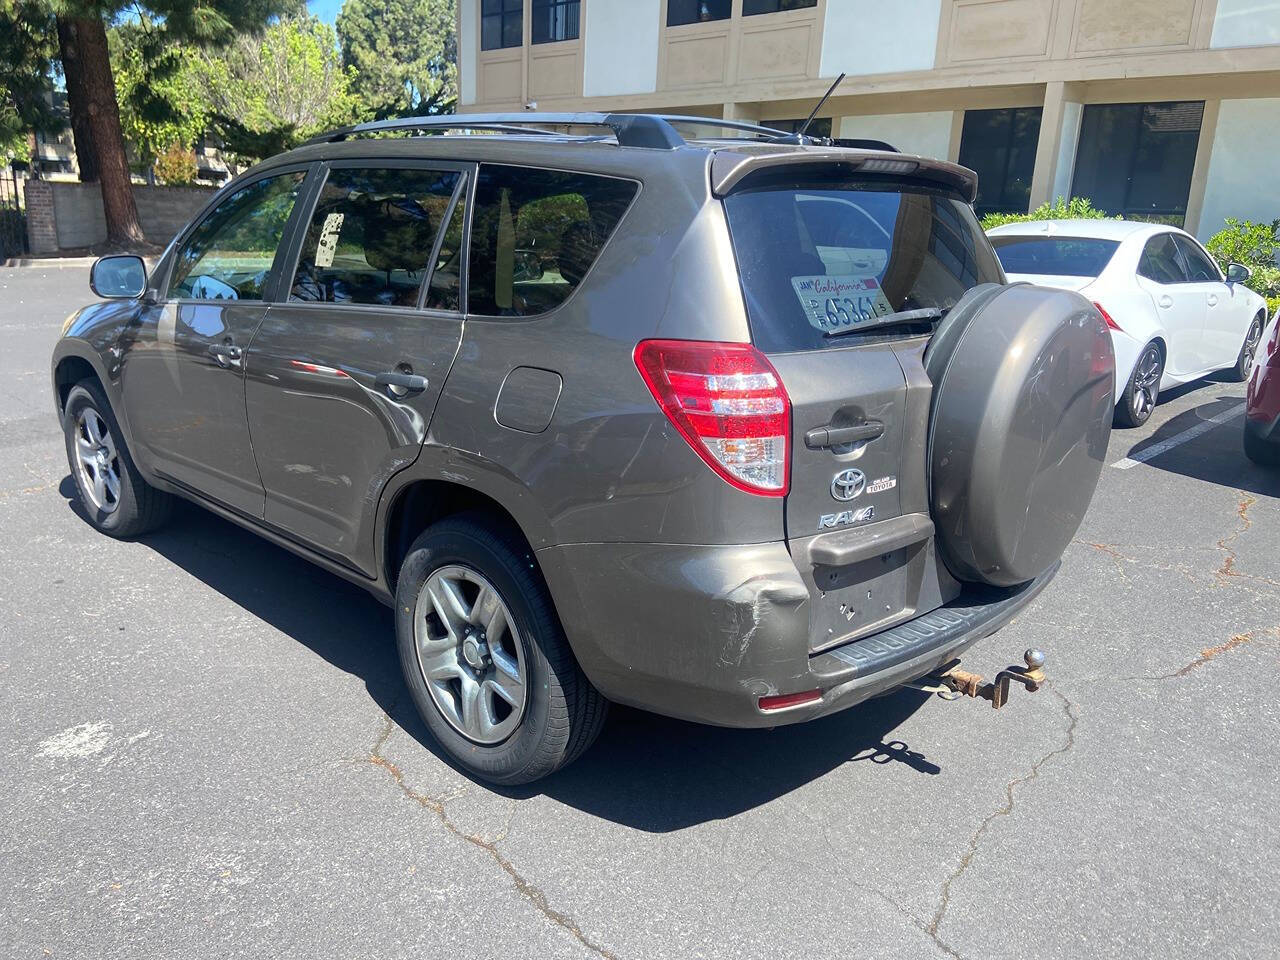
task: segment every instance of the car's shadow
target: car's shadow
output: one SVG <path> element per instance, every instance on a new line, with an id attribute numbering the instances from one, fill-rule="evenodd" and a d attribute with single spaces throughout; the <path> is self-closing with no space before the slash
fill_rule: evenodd
<path id="1" fill-rule="evenodd" d="M 1260 467 L 1248 460 L 1243 451 L 1243 401 L 1242 397 L 1219 394 L 1221 384 L 1211 380 L 1178 386 L 1162 394 L 1161 403 L 1204 390 L 1203 402 L 1170 418 L 1152 433 L 1122 451 L 1122 457 L 1135 457 L 1222 414 L 1236 414 L 1189 440 L 1152 455 L 1142 463 L 1146 466 L 1247 492 L 1270 496 L 1280 496 L 1280 471 Z"/>
<path id="2" fill-rule="evenodd" d="M 851 761 L 874 765 L 903 764 L 926 776 L 939 773 L 941 767 L 891 734 L 929 699 L 927 694 L 905 690 L 811 723 L 768 730 L 729 730 L 688 723 L 625 708 L 614 708 L 597 745 L 570 767 L 534 785 L 497 791 L 512 798 L 543 794 L 595 816 L 646 831 L 664 832 L 734 815 L 773 800 Z M 422 722 L 404 688 L 395 646 L 392 612 L 363 590 L 207 511 L 181 503 L 169 524 L 140 541 L 264 622 L 301 643 L 335 667 L 362 679 L 372 701 L 417 743 L 447 762 Z M 72 510 L 88 523 L 78 504 L 72 479 L 68 475 L 59 488 Z"/>

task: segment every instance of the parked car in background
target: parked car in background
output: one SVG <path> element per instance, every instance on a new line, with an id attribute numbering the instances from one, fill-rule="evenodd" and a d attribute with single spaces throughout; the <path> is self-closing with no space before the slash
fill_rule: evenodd
<path id="1" fill-rule="evenodd" d="M 1110 434 L 1114 376 L 1111 338 L 1090 302 L 1068 291 L 1009 285 L 972 212 L 974 174 L 944 161 L 814 143 L 755 126 L 744 137 L 683 140 L 666 117 L 520 115 L 387 121 L 325 135 L 234 180 L 179 234 L 148 277 L 136 256 L 103 258 L 91 274 L 100 302 L 69 318 L 52 360 L 53 393 L 81 509 L 103 534 L 132 538 L 161 523 L 174 495 L 196 502 L 372 592 L 396 609 L 396 635 L 408 691 L 442 750 L 473 775 L 505 784 L 532 781 L 575 759 L 597 736 L 610 700 L 700 722 L 762 728 L 821 717 L 945 668 L 1021 610 L 1052 577 L 1092 498 Z M 377 136 L 478 125 L 500 131 L 486 136 Z M 536 124 L 593 128 L 587 138 L 515 128 Z"/>
<path id="2" fill-rule="evenodd" d="M 1196 239 L 1181 229 L 1146 222 L 1086 219 L 1011 223 L 987 231 L 1009 280 L 1076 290 L 1099 308 L 1111 332 L 1116 358 L 1116 425 L 1134 427 L 1147 421 L 1163 389 L 1227 369 L 1234 381 L 1247 381 L 1267 317 L 1265 300 L 1244 285 L 1251 272 L 1240 264 L 1231 264 L 1226 276 Z"/>
<path id="3" fill-rule="evenodd" d="M 1247 390 L 1244 447 L 1247 456 L 1256 463 L 1268 466 L 1280 465 L 1280 355 L 1280 315 L 1273 317 L 1257 350 Z"/>

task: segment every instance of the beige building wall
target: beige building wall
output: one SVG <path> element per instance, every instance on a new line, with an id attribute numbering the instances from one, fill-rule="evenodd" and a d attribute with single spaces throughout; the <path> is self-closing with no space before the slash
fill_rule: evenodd
<path id="1" fill-rule="evenodd" d="M 1206 101 L 1205 122 L 1188 204 L 1187 227 L 1203 236 L 1219 227 L 1223 209 L 1271 209 L 1270 188 L 1243 175 L 1258 161 L 1236 155 L 1259 150 L 1249 124 L 1264 132 L 1264 143 L 1280 128 L 1280 0 L 897 0 L 893 3 L 821 0 L 809 9 L 742 17 L 742 0 L 733 0 L 731 19 L 667 27 L 667 0 L 582 0 L 580 39 L 531 46 L 529 32 L 532 0 L 525 0 L 525 44 L 505 50 L 479 50 L 479 0 L 459 0 L 462 110 L 515 110 L 534 100 L 542 111 L 602 110 L 679 112 L 767 121 L 804 117 L 840 71 L 850 75 L 823 111 L 838 135 L 884 139 L 905 149 L 956 158 L 965 110 L 1039 106 L 1043 111 L 1031 196 L 1032 204 L 1070 193 L 1081 118 L 1088 104 L 1188 100 Z"/>
<path id="2" fill-rule="evenodd" d="M 1280 217 L 1280 189 L 1276 189 L 1275 159 L 1280 156 L 1280 99 L 1256 99 L 1223 100 L 1218 106 L 1212 149 L 1209 156 L 1201 217 L 1204 227 L 1219 227 L 1226 217 L 1269 221 Z"/>
<path id="3" fill-rule="evenodd" d="M 833 126 L 833 135 L 843 138 L 874 139 L 888 142 L 904 152 L 945 158 L 951 155 L 955 114 L 951 111 L 930 111 L 902 114 L 863 115 L 842 117 Z"/>

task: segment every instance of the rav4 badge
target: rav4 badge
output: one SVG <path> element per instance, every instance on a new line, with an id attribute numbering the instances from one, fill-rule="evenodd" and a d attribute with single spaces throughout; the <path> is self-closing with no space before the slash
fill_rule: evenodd
<path id="1" fill-rule="evenodd" d="M 822 515 L 819 520 L 818 529 L 822 529 L 865 522 L 874 519 L 874 506 L 868 506 L 855 510 L 846 510 L 838 513 Z"/>

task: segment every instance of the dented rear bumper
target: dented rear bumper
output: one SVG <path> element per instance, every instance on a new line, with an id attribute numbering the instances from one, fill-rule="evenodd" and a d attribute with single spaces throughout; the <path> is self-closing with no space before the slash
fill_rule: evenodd
<path id="1" fill-rule="evenodd" d="M 853 641 L 811 653 L 812 596 L 784 542 L 749 545 L 585 544 L 548 547 L 537 554 L 575 654 L 591 682 L 612 701 L 680 718 L 723 726 L 764 727 L 804 721 L 838 711 L 940 669 L 972 644 L 1001 628 L 1049 582 L 1057 567 L 1029 584 L 1009 589 L 966 587 L 957 598 L 923 615 Z M 821 699 L 783 710 L 760 711 L 759 698 L 819 689 Z"/>

